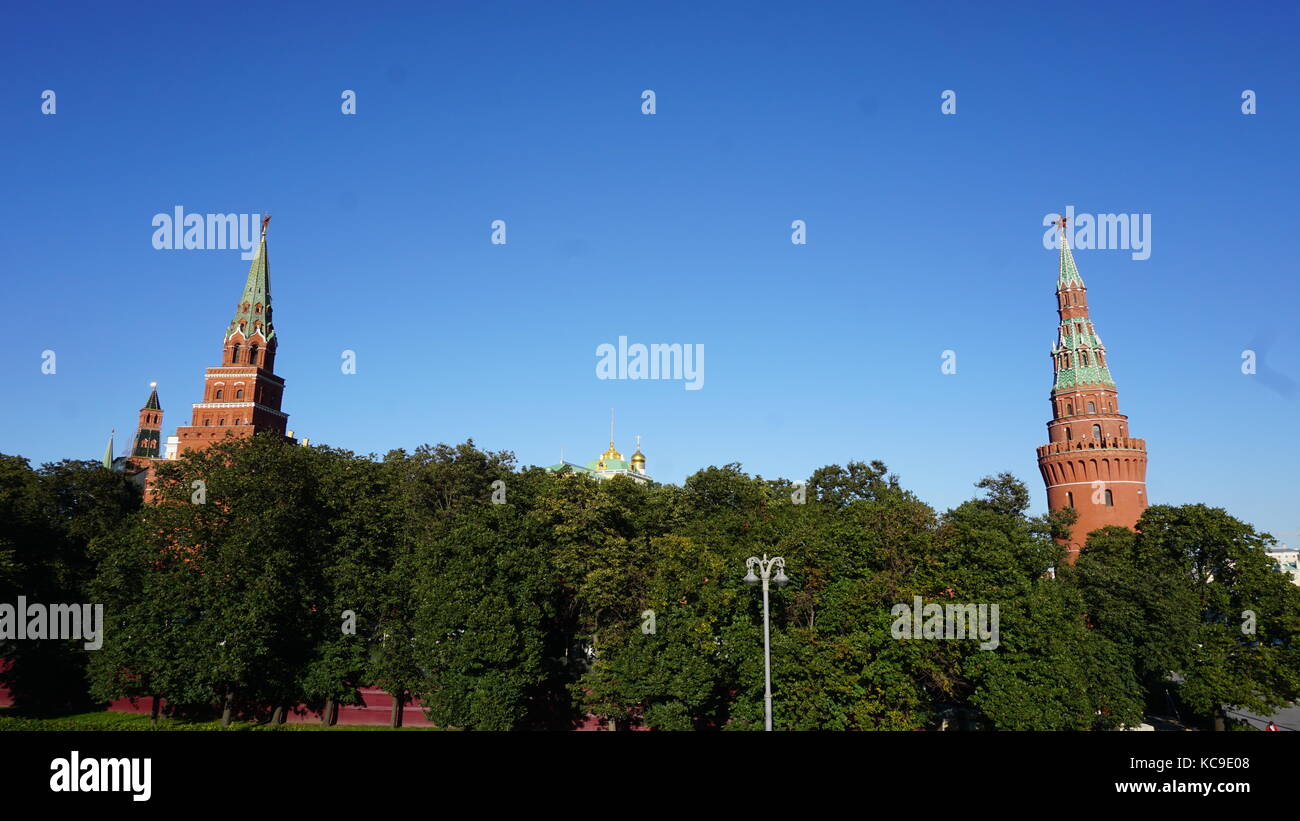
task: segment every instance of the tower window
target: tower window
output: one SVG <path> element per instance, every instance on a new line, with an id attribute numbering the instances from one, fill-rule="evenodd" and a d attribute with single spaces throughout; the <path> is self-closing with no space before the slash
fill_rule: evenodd
<path id="1" fill-rule="evenodd" d="M 1105 492 L 1105 502 L 1106 506 L 1114 506 L 1112 490 L 1108 489 Z"/>
<path id="2" fill-rule="evenodd" d="M 249 361 L 250 364 L 258 364 L 258 347 L 259 346 L 255 345 L 250 346 Z"/>
<path id="3" fill-rule="evenodd" d="M 244 393 L 242 388 L 238 388 L 236 391 L 235 398 L 239 399 L 243 399 L 243 393 Z"/>
<path id="4" fill-rule="evenodd" d="M 1088 412 L 1091 413 L 1095 412 L 1096 408 L 1095 402 L 1089 400 L 1088 405 Z"/>
<path id="5" fill-rule="evenodd" d="M 224 418 L 220 418 L 218 424 L 218 426 L 225 426 L 225 420 Z"/>
<path id="6" fill-rule="evenodd" d="M 1067 414 L 1072 416 L 1074 412 L 1073 409 L 1072 403 L 1068 403 L 1067 406 Z"/>
<path id="7" fill-rule="evenodd" d="M 1093 435 L 1094 439 L 1100 441 L 1102 438 L 1102 430 L 1100 425 L 1094 424 L 1092 427 Z"/>
<path id="8" fill-rule="evenodd" d="M 231 363 L 233 364 L 239 362 L 240 345 L 236 344 L 232 346 Z"/>
<path id="9" fill-rule="evenodd" d="M 1067 442 L 1072 440 L 1072 433 L 1070 428 L 1066 427 L 1065 429 Z"/>
<path id="10" fill-rule="evenodd" d="M 1073 509 L 1074 505 L 1073 495 L 1072 492 L 1066 492 L 1067 500 L 1067 506 Z"/>
<path id="11" fill-rule="evenodd" d="M 219 400 L 223 398 L 223 389 L 217 389 L 215 393 L 215 399 Z"/>

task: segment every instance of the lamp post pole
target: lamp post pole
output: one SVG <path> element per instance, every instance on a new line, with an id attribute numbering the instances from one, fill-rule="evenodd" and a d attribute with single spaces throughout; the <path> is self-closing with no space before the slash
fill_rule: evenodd
<path id="1" fill-rule="evenodd" d="M 762 559 L 752 556 L 746 561 L 747 573 L 743 581 L 752 586 L 758 584 L 761 580 L 763 596 L 765 675 L 765 731 L 772 731 L 772 702 L 771 679 L 770 641 L 769 586 L 769 580 L 775 581 L 779 588 L 789 582 L 784 573 L 785 562 L 782 557 L 768 558 L 765 553 Z M 776 576 L 772 576 L 772 569 L 776 568 Z M 755 568 L 759 569 L 759 575 L 755 575 Z"/>

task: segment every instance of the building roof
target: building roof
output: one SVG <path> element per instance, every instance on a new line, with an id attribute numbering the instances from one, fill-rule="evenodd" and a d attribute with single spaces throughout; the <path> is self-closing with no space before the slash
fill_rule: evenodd
<path id="1" fill-rule="evenodd" d="M 252 337 L 260 330 L 266 340 L 274 338 L 265 229 L 264 225 L 258 249 L 250 267 L 244 289 L 230 325 L 226 333 L 227 338 L 238 332 L 242 332 L 245 337 Z"/>
<path id="2" fill-rule="evenodd" d="M 1053 346 L 1052 355 L 1057 358 L 1062 352 L 1070 352 L 1070 367 L 1057 367 L 1053 391 L 1075 388 L 1090 385 L 1101 385 L 1114 388 L 1115 384 L 1104 356 L 1106 349 L 1092 323 L 1085 303 L 1081 316 L 1063 319 L 1058 330 L 1058 337 Z M 1086 289 L 1071 252 L 1063 221 L 1058 223 L 1060 243 L 1060 262 L 1058 274 L 1058 293 L 1063 290 Z M 1081 352 L 1088 352 L 1086 363 Z"/>

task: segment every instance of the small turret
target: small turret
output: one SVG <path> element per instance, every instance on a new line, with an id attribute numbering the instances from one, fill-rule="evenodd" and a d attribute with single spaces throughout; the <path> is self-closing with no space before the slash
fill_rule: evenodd
<path id="1" fill-rule="evenodd" d="M 640 436 L 636 436 L 637 448 L 631 458 L 632 470 L 637 473 L 645 473 L 646 459 L 640 448 Z"/>
<path id="2" fill-rule="evenodd" d="M 161 433 L 163 412 L 161 408 L 156 388 L 157 382 L 150 382 L 151 393 L 145 405 L 140 411 L 138 426 L 131 455 L 135 457 L 152 458 L 159 458 L 161 450 Z"/>

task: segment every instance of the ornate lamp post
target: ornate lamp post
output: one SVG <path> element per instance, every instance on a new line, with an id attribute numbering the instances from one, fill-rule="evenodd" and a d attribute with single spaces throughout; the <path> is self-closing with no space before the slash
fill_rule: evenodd
<path id="1" fill-rule="evenodd" d="M 750 586 L 757 585 L 761 579 L 763 594 L 764 639 L 765 665 L 765 731 L 772 731 L 772 705 L 771 682 L 770 644 L 769 589 L 769 580 L 775 581 L 778 587 L 784 586 L 789 580 L 784 574 L 785 560 L 781 557 L 768 558 L 765 553 L 762 559 L 751 557 L 747 560 L 747 574 L 743 580 Z M 776 576 L 772 576 L 772 569 L 776 567 Z M 759 575 L 755 575 L 755 568 L 759 569 Z"/>

